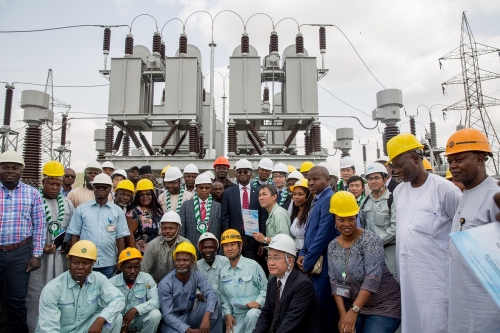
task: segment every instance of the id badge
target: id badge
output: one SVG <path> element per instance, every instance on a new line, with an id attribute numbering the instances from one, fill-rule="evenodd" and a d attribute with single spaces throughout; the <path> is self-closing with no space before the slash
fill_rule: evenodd
<path id="1" fill-rule="evenodd" d="M 106 228 L 107 232 L 115 232 L 116 230 L 116 226 L 113 224 L 108 224 Z"/>
<path id="2" fill-rule="evenodd" d="M 351 289 L 349 286 L 341 284 L 337 284 L 336 288 L 336 292 L 335 294 L 346 298 L 350 298 L 350 295 Z"/>

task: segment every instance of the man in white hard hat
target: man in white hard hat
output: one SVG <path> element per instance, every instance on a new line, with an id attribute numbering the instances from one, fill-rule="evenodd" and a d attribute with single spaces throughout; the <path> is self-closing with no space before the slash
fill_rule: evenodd
<path id="1" fill-rule="evenodd" d="M 109 278 L 119 269 L 117 265 L 117 254 L 125 249 L 125 237 L 129 236 L 130 232 L 122 209 L 113 202 L 108 200 L 112 187 L 112 179 L 107 175 L 103 173 L 94 177 L 92 184 L 94 191 L 95 198 L 79 206 L 74 213 L 66 233 L 72 234 L 71 245 L 81 240 L 91 240 L 98 248 L 98 256 L 95 264 L 93 270 L 100 272 Z"/>
<path id="2" fill-rule="evenodd" d="M 354 176 L 356 174 L 355 167 L 354 159 L 350 156 L 346 156 L 340 159 L 340 170 L 341 178 L 338 183 L 337 186 L 337 191 L 348 191 L 348 185 L 347 183 L 350 177 Z"/>
<path id="3" fill-rule="evenodd" d="M 41 259 L 45 243 L 46 233 L 44 206 L 39 191 L 35 188 L 20 182 L 25 165 L 23 157 L 17 152 L 10 150 L 0 155 L 0 272 L 0 285 L 5 305 L 2 309 L 6 314 L 6 332 L 28 332 L 26 300 L 28 284 L 31 271 L 35 271 L 41 267 Z"/>
<path id="4" fill-rule="evenodd" d="M 123 180 L 127 179 L 127 174 L 125 170 L 121 169 L 117 169 L 110 176 L 113 182 L 113 190 L 114 190 L 119 182 Z"/>
<path id="5" fill-rule="evenodd" d="M 158 201 L 162 206 L 164 212 L 171 210 L 175 211 L 176 213 L 180 213 L 180 209 L 183 203 L 188 200 L 192 199 L 193 195 L 191 192 L 186 191 L 186 189 L 182 186 L 181 181 L 183 177 L 181 170 L 177 167 L 173 166 L 166 171 L 164 178 L 164 182 L 166 190 L 158 196 Z"/>
<path id="6" fill-rule="evenodd" d="M 194 194 L 195 188 L 195 182 L 196 178 L 199 174 L 199 171 L 195 164 L 189 163 L 191 164 L 186 165 L 186 166 L 183 171 L 183 176 L 185 184 L 185 191 L 189 193 Z"/>
<path id="7" fill-rule="evenodd" d="M 292 196 L 288 193 L 286 180 L 288 175 L 288 167 L 286 164 L 279 162 L 273 167 L 272 174 L 272 179 L 276 188 L 278 192 L 277 202 L 279 206 L 287 210 L 290 205 Z"/>
<path id="8" fill-rule="evenodd" d="M 318 166 L 322 166 L 326 168 L 328 170 L 329 174 L 329 182 L 331 187 L 334 192 L 334 194 L 337 190 L 338 174 L 336 170 L 329 164 L 325 162 L 322 162 L 318 164 Z"/>
<path id="9" fill-rule="evenodd" d="M 383 164 L 386 169 L 388 176 L 385 185 L 392 194 L 399 183 L 393 176 L 393 172 L 394 168 L 392 162 L 388 162 L 389 160 L 388 156 L 382 156 L 376 161 L 375 162 Z"/>
<path id="10" fill-rule="evenodd" d="M 103 173 L 108 174 L 106 175 L 111 176 L 113 173 L 115 169 L 113 163 L 108 161 L 107 161 L 103 163 L 102 166 Z"/>
<path id="11" fill-rule="evenodd" d="M 280 332 L 285 330 L 289 332 L 309 332 L 314 333 L 323 331 L 319 311 L 319 305 L 311 279 L 295 268 L 296 252 L 294 240 L 290 236 L 283 234 L 278 234 L 273 239 L 268 246 L 264 248 L 268 250 L 267 257 L 267 263 L 269 270 L 273 277 L 268 281 L 267 291 L 265 303 L 253 333 L 257 333 Z"/>
<path id="12" fill-rule="evenodd" d="M 263 158 L 259 161 L 258 166 L 258 176 L 253 180 L 252 185 L 258 188 L 260 185 L 267 184 L 273 184 L 272 178 L 270 177 L 273 169 L 273 163 L 271 159 L 267 158 Z"/>
<path id="13" fill-rule="evenodd" d="M 179 243 L 189 242 L 189 240 L 179 235 L 179 231 L 182 224 L 180 216 L 174 211 L 167 211 L 162 217 L 160 221 L 160 231 L 161 235 L 149 242 L 144 254 L 141 269 L 144 272 L 148 273 L 153 277 L 157 284 L 169 273 L 175 268 L 173 257 L 173 253 Z"/>
<path id="14" fill-rule="evenodd" d="M 212 181 L 207 174 L 200 174 L 195 181 L 195 189 L 193 198 L 183 203 L 179 213 L 182 223 L 180 230 L 180 235 L 190 240 L 191 244 L 196 244 L 201 234 L 209 231 L 219 238 L 221 234 L 221 205 L 213 200 L 211 193 Z"/>
<path id="15" fill-rule="evenodd" d="M 90 161 L 86 166 L 84 170 L 84 181 L 83 185 L 73 190 L 68 194 L 67 199 L 71 201 L 75 209 L 80 205 L 94 199 L 94 189 L 92 185 L 92 182 L 97 175 L 102 173 L 102 166 L 96 161 Z M 108 200 L 112 201 L 113 199 L 110 193 Z"/>
<path id="16" fill-rule="evenodd" d="M 76 178 L 76 174 L 74 170 L 70 168 L 67 168 L 63 171 L 65 171 L 60 192 L 61 196 L 62 195 L 65 199 L 69 193 L 73 190 L 73 187 L 72 187 L 75 182 Z"/>

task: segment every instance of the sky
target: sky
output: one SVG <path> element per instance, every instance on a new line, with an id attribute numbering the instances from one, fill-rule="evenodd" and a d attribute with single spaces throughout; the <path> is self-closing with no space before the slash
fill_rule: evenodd
<path id="1" fill-rule="evenodd" d="M 460 60 L 447 60 L 440 71 L 438 58 L 459 46 L 462 16 L 465 11 L 476 42 L 500 48 L 500 2 L 495 0 L 424 0 L 324 1 L 316 0 L 234 1 L 168 0 L 144 1 L 128 0 L 71 2 L 65 1 L 16 1 L 0 0 L 0 31 L 40 29 L 84 24 L 129 25 L 138 14 L 149 14 L 155 18 L 160 30 L 169 19 L 178 18 L 184 21 L 195 11 L 207 11 L 214 16 L 223 10 L 235 11 L 245 21 L 256 12 L 268 14 L 252 16 L 247 25 L 250 42 L 262 57 L 267 54 L 272 24 L 290 16 L 299 23 L 335 24 L 348 37 L 376 79 L 368 71 L 342 33 L 334 28 L 327 28 L 327 50 L 324 66 L 329 69 L 328 75 L 319 81 L 318 96 L 320 115 L 355 116 L 367 127 L 375 126 L 370 114 L 376 107 L 376 93 L 385 87 L 402 90 L 404 107 L 408 115 L 416 115 L 418 138 L 429 130 L 429 110 L 432 106 L 432 119 L 437 123 L 438 145 L 442 148 L 465 112 L 450 111 L 444 120 L 441 109 L 464 98 L 462 85 L 448 86 L 443 96 L 440 84 L 461 72 Z M 54 85 L 100 85 L 108 83 L 98 72 L 104 67 L 102 51 L 103 28 L 90 27 L 31 33 L 0 34 L 0 82 L 24 82 L 45 84 L 48 69 L 53 69 Z M 108 86 L 89 88 L 54 88 L 54 97 L 71 105 L 71 123 L 68 139 L 71 143 L 73 168 L 81 172 L 88 161 L 96 158 L 95 144 L 89 142 L 95 128 L 104 128 L 108 103 Z M 319 118 L 322 122 L 322 145 L 332 156 L 327 161 L 338 169 L 340 154 L 333 149 L 336 128 L 353 127 L 355 135 L 352 153 L 360 170 L 363 164 L 361 144 L 367 144 L 367 162 L 375 161 L 377 144 L 381 149 L 383 124 L 372 130 L 363 129 L 356 120 L 345 118 Z M 226 75 L 230 56 L 234 48 L 239 45 L 243 27 L 241 20 L 235 13 L 224 12 L 215 19 L 213 34 L 215 44 L 215 69 Z M 187 41 L 201 49 L 204 75 L 210 71 L 211 19 L 206 13 L 195 13 L 186 23 Z M 156 29 L 155 19 L 143 15 L 133 23 L 134 44 L 151 48 L 152 36 Z M 294 20 L 287 19 L 280 22 L 276 28 L 280 43 L 280 52 L 293 43 L 298 27 Z M 24 132 L 20 105 L 21 91 L 28 89 L 44 90 L 43 86 L 15 84 L 12 127 Z M 177 50 L 181 24 L 174 19 L 163 28 L 167 56 L 173 56 Z M 321 67 L 317 27 L 302 26 L 301 31 L 309 56 L 316 56 Z M 129 28 L 112 28 L 110 58 L 123 56 L 124 40 Z M 493 53 L 480 57 L 479 63 L 482 69 L 500 73 L 500 55 Z M 483 94 L 500 99 L 500 80 L 490 80 L 482 84 Z M 215 106 L 222 103 L 223 88 L 221 76 L 215 75 Z M 487 109 L 496 130 L 500 132 L 500 106 Z M 409 119 L 402 110 L 402 119 L 398 124 L 401 132 L 409 132 Z M 0 101 L 5 100 L 5 89 L 0 89 Z M 222 107 L 216 107 L 217 115 L 221 119 Z M 297 143 L 302 146 L 303 136 L 299 133 Z M 56 108 L 57 116 L 66 109 Z"/>

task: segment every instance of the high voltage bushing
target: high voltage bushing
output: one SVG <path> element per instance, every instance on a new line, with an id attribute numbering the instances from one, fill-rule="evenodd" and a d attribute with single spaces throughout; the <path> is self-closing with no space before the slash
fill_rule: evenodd
<path id="1" fill-rule="evenodd" d="M 304 145 L 305 155 L 309 155 L 311 154 L 310 136 L 310 134 L 307 130 L 304 134 Z"/>
<path id="2" fill-rule="evenodd" d="M 119 130 L 116 137 L 113 147 L 113 153 L 116 153 L 119 149 L 121 145 L 124 133 L 123 134 L 123 130 Z"/>
<path id="3" fill-rule="evenodd" d="M 183 34 L 180 35 L 179 42 L 179 54 L 187 54 L 187 43 L 188 43 L 187 39 L 187 35 L 183 33 Z"/>
<path id="4" fill-rule="evenodd" d="M 25 164 L 22 177 L 23 178 L 23 182 L 34 187 L 38 187 L 40 184 L 41 162 L 42 162 L 41 153 L 42 150 L 41 145 L 41 130 L 40 125 L 30 124 L 26 127 L 24 146 L 23 152 Z"/>
<path id="5" fill-rule="evenodd" d="M 194 156 L 198 155 L 199 135 L 199 130 L 196 121 L 192 120 L 191 120 L 189 124 L 189 155 L 194 155 Z"/>
<path id="6" fill-rule="evenodd" d="M 260 147 L 264 148 L 264 143 L 257 132 L 253 125 L 247 120 L 246 121 L 247 127 L 248 129 L 251 133 L 257 142 L 260 146 Z"/>
<path id="7" fill-rule="evenodd" d="M 64 114 L 63 112 L 62 117 L 61 135 L 60 144 L 61 146 L 65 146 L 66 145 L 66 141 L 67 127 L 68 118 L 67 114 Z"/>
<path id="8" fill-rule="evenodd" d="M 248 130 L 246 131 L 247 137 L 259 155 L 262 155 L 262 152 L 260 148 L 250 132 Z"/>
<path id="9" fill-rule="evenodd" d="M 122 156 L 130 156 L 130 138 L 128 134 L 126 133 L 123 134 L 122 147 Z"/>
<path id="10" fill-rule="evenodd" d="M 237 140 L 236 129 L 235 127 L 236 123 L 232 120 L 231 119 L 228 123 L 227 136 L 227 145 L 228 155 L 236 155 L 237 153 Z"/>
<path id="11" fill-rule="evenodd" d="M 410 126 L 410 131 L 412 135 L 416 136 L 416 124 L 415 120 L 413 116 L 410 116 L 410 122 L 409 120 Z"/>
<path id="12" fill-rule="evenodd" d="M 274 52 L 278 52 L 279 51 L 279 47 L 278 36 L 276 31 L 272 31 L 270 37 L 270 53 Z"/>
<path id="13" fill-rule="evenodd" d="M 109 122 L 106 123 L 105 136 L 105 153 L 107 154 L 111 154 L 113 150 L 114 127 L 113 124 L 114 123 Z"/>
<path id="14" fill-rule="evenodd" d="M 160 49 L 160 55 L 162 60 L 165 60 L 166 56 L 165 58 L 165 44 L 162 40 L 161 42 Z"/>
<path id="15" fill-rule="evenodd" d="M 198 157 L 199 159 L 203 159 L 205 155 L 205 150 L 203 149 L 204 143 L 204 135 L 205 134 L 201 133 L 199 135 L 199 152 Z"/>
<path id="16" fill-rule="evenodd" d="M 127 132 L 129 136 L 132 140 L 134 144 L 137 149 L 140 149 L 142 146 L 138 138 L 133 130 L 130 125 L 125 122 L 124 127 L 124 128 Z"/>
<path id="17" fill-rule="evenodd" d="M 205 102 L 206 100 L 206 92 L 205 88 L 203 88 L 202 95 L 202 101 Z"/>
<path id="18" fill-rule="evenodd" d="M 362 145 L 363 163 L 364 161 L 366 164 L 367 158 L 367 154 L 366 145 Z"/>
<path id="19" fill-rule="evenodd" d="M 341 156 L 341 158 L 345 157 L 350 156 L 350 152 L 348 151 L 342 151 Z"/>
<path id="20" fill-rule="evenodd" d="M 189 131 L 185 131 L 172 151 L 171 155 L 174 156 L 180 148 L 187 136 L 188 132 Z"/>
<path id="21" fill-rule="evenodd" d="M 302 120 L 299 120 L 299 121 L 294 127 L 287 138 L 283 146 L 283 151 L 287 150 L 290 145 L 296 136 L 296 135 L 298 132 L 302 123 Z"/>
<path id="22" fill-rule="evenodd" d="M 249 37 L 247 33 L 243 33 L 241 39 L 241 53 L 244 54 L 248 54 L 249 52 Z"/>
<path id="23" fill-rule="evenodd" d="M 320 152 L 321 150 L 321 133 L 320 122 L 318 121 L 314 121 L 311 130 L 311 144 L 312 152 Z"/>
<path id="24" fill-rule="evenodd" d="M 269 102 L 269 88 L 267 87 L 265 87 L 263 91 L 263 101 L 265 102 Z"/>
<path id="25" fill-rule="evenodd" d="M 436 123 L 432 121 L 430 123 L 430 131 L 431 137 L 430 142 L 432 147 L 435 148 L 437 147 L 437 136 Z"/>
<path id="26" fill-rule="evenodd" d="M 133 36 L 132 34 L 127 34 L 126 38 L 125 39 L 125 56 L 132 56 L 133 54 L 134 41 Z"/>
<path id="27" fill-rule="evenodd" d="M 12 85 L 7 84 L 5 85 L 6 91 L 5 99 L 4 114 L 4 118 L 3 125 L 6 126 L 10 126 L 11 118 L 12 107 L 13 95 L 13 89 L 16 88 Z"/>
<path id="28" fill-rule="evenodd" d="M 158 55 L 162 54 L 161 53 L 161 36 L 159 32 L 157 31 L 156 31 L 153 36 L 152 51 Z"/>
<path id="29" fill-rule="evenodd" d="M 378 160 L 380 157 L 380 149 L 378 148 L 376 150 L 376 154 Z"/>
<path id="30" fill-rule="evenodd" d="M 148 152 L 150 156 L 154 156 L 155 154 L 153 149 L 147 140 L 147 139 L 143 134 L 142 132 L 139 132 L 139 136 L 144 146 Z"/>
<path id="31" fill-rule="evenodd" d="M 384 129 L 383 138 L 384 155 L 387 156 L 388 156 L 387 151 L 387 142 L 391 139 L 399 134 L 399 128 L 395 125 L 390 125 L 388 123 Z"/>
<path id="32" fill-rule="evenodd" d="M 104 28 L 103 47 L 103 54 L 109 54 L 110 48 L 111 30 L 109 27 L 105 27 L 107 28 Z"/>
<path id="33" fill-rule="evenodd" d="M 177 129 L 179 124 L 179 120 L 172 125 L 172 126 L 167 134 L 164 138 L 160 145 L 161 148 L 163 149 L 167 144 L 170 140 L 172 136 L 173 136 Z"/>
<path id="34" fill-rule="evenodd" d="M 320 27 L 319 30 L 319 45 L 320 51 L 326 51 L 326 31 L 325 27 Z"/>
<path id="35" fill-rule="evenodd" d="M 295 43 L 296 49 L 296 54 L 300 55 L 303 54 L 304 54 L 304 44 L 303 35 L 299 32 L 296 36 L 296 45 Z"/>

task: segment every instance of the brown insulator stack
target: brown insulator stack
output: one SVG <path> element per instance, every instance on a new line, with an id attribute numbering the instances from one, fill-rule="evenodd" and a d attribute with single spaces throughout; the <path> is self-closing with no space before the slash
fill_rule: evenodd
<path id="1" fill-rule="evenodd" d="M 40 125 L 29 124 L 27 128 L 26 128 L 24 144 L 23 157 L 25 162 L 25 166 L 23 170 L 22 178 L 23 182 L 36 188 L 40 187 L 40 180 L 42 159 L 41 154 L 42 150 L 41 143 L 41 130 Z"/>
<path id="2" fill-rule="evenodd" d="M 326 31 L 325 27 L 320 27 L 319 30 L 319 47 L 321 51 L 325 50 L 326 52 Z"/>
<path id="3" fill-rule="evenodd" d="M 263 91 L 263 101 L 265 102 L 269 102 L 269 88 L 267 87 L 265 87 Z"/>
<path id="4" fill-rule="evenodd" d="M 172 156 L 176 154 L 185 140 L 187 136 L 188 132 L 189 131 L 185 131 L 172 151 L 171 156 L 172 154 Z"/>
<path id="5" fill-rule="evenodd" d="M 259 155 L 262 155 L 262 152 L 259 146 L 255 140 L 252 135 L 249 131 L 246 131 L 247 137 L 251 143 L 252 145 Z"/>
<path id="6" fill-rule="evenodd" d="M 134 40 L 132 34 L 127 34 L 125 41 L 125 56 L 132 56 L 133 54 Z"/>
<path id="7" fill-rule="evenodd" d="M 183 34 L 180 35 L 179 42 L 179 54 L 187 54 L 187 35 L 183 33 Z"/>
<path id="8" fill-rule="evenodd" d="M 296 36 L 296 45 L 295 43 L 296 49 L 296 54 L 300 55 L 304 54 L 304 44 L 303 35 L 299 32 Z"/>
<path id="9" fill-rule="evenodd" d="M 130 156 L 130 138 L 128 134 L 126 133 L 123 134 L 122 147 L 122 156 Z"/>
<path id="10" fill-rule="evenodd" d="M 64 114 L 63 112 L 62 117 L 61 135 L 60 144 L 61 146 L 65 146 L 66 144 L 67 126 L 68 119 L 67 114 Z"/>
<path id="11" fill-rule="evenodd" d="M 204 144 L 204 134 L 202 133 L 200 133 L 199 138 L 199 152 L 198 157 L 199 159 L 203 159 L 205 155 L 205 149 L 203 148 Z"/>
<path id="12" fill-rule="evenodd" d="M 116 137 L 113 147 L 113 151 L 116 152 L 118 151 L 121 145 L 123 137 L 123 130 L 119 130 Z"/>
<path id="13" fill-rule="evenodd" d="M 124 125 L 124 129 L 125 129 L 129 136 L 132 140 L 134 144 L 137 149 L 141 148 L 142 146 L 137 136 L 129 124 L 125 123 Z"/>
<path id="14" fill-rule="evenodd" d="M 264 143 L 260 137 L 254 126 L 247 120 L 246 122 L 248 130 L 250 131 L 254 138 L 256 140 L 260 147 L 264 147 L 265 146 Z"/>
<path id="15" fill-rule="evenodd" d="M 147 139 L 143 134 L 142 132 L 139 132 L 139 136 L 144 146 L 148 152 L 150 156 L 154 156 L 155 154 L 153 149 L 147 140 Z"/>
<path id="16" fill-rule="evenodd" d="M 414 117 L 410 117 L 410 122 L 409 120 L 410 126 L 410 131 L 412 135 L 416 136 L 416 123 Z"/>
<path id="17" fill-rule="evenodd" d="M 392 138 L 398 135 L 399 133 L 399 129 L 396 125 L 390 124 L 392 125 L 387 124 L 384 130 L 383 137 L 384 156 L 388 156 L 387 151 L 387 142 Z"/>
<path id="18" fill-rule="evenodd" d="M 341 156 L 341 158 L 345 157 L 350 156 L 350 153 L 347 151 L 342 151 Z"/>
<path id="19" fill-rule="evenodd" d="M 189 130 L 189 154 L 192 155 L 198 155 L 199 137 L 199 130 L 196 122 L 192 120 L 189 124 L 190 125 Z"/>
<path id="20" fill-rule="evenodd" d="M 114 128 L 113 123 L 110 122 L 106 123 L 105 136 L 105 153 L 107 154 L 111 154 L 113 149 L 113 148 Z"/>
<path id="21" fill-rule="evenodd" d="M 104 28 L 103 47 L 103 54 L 109 54 L 110 48 L 111 31 L 109 27 L 105 27 L 107 28 Z"/>
<path id="22" fill-rule="evenodd" d="M 279 51 L 279 47 L 278 36 L 276 32 L 277 31 L 272 31 L 270 37 L 270 53 L 274 52 L 278 52 Z"/>
<path id="23" fill-rule="evenodd" d="M 304 135 L 304 145 L 305 155 L 309 155 L 311 154 L 310 135 L 308 132 L 305 132 Z"/>
<path id="24" fill-rule="evenodd" d="M 203 88 L 202 97 L 202 101 L 205 102 L 206 100 L 206 92 L 205 88 Z"/>
<path id="25" fill-rule="evenodd" d="M 162 60 L 165 60 L 166 59 L 165 52 L 166 50 L 164 41 L 161 41 L 160 50 L 160 55 Z"/>
<path id="26" fill-rule="evenodd" d="M 301 119 L 294 127 L 289 135 L 286 140 L 283 146 L 283 149 L 288 149 L 288 148 L 294 139 L 296 135 L 299 130 L 302 123 Z"/>
<path id="27" fill-rule="evenodd" d="M 6 126 L 10 126 L 12 109 L 13 93 L 14 86 L 8 84 L 5 86 L 6 88 L 5 102 L 4 111 L 4 118 L 3 125 Z"/>
<path id="28" fill-rule="evenodd" d="M 228 153 L 238 154 L 237 153 L 237 135 L 234 121 L 229 121 L 228 123 L 227 136 L 227 147 Z"/>
<path id="29" fill-rule="evenodd" d="M 321 131 L 320 124 L 319 122 L 315 122 L 312 127 L 311 130 L 311 141 L 310 145 L 312 153 L 313 152 L 320 152 L 321 150 Z"/>
<path id="30" fill-rule="evenodd" d="M 159 56 L 161 53 L 161 36 L 159 32 L 155 32 L 153 36 L 152 49 L 153 53 L 157 53 Z"/>
<path id="31" fill-rule="evenodd" d="M 96 159 L 97 161 L 102 160 L 106 159 L 105 158 L 105 153 L 103 152 L 98 152 L 97 158 Z"/>
<path id="32" fill-rule="evenodd" d="M 247 33 L 243 33 L 241 39 L 241 53 L 244 54 L 248 54 L 249 52 L 249 37 Z"/>
<path id="33" fill-rule="evenodd" d="M 178 127 L 179 121 L 176 121 L 171 127 L 169 131 L 165 137 L 162 141 L 160 145 L 161 148 L 164 148 L 170 140 L 172 136 L 173 136 L 176 131 Z"/>

